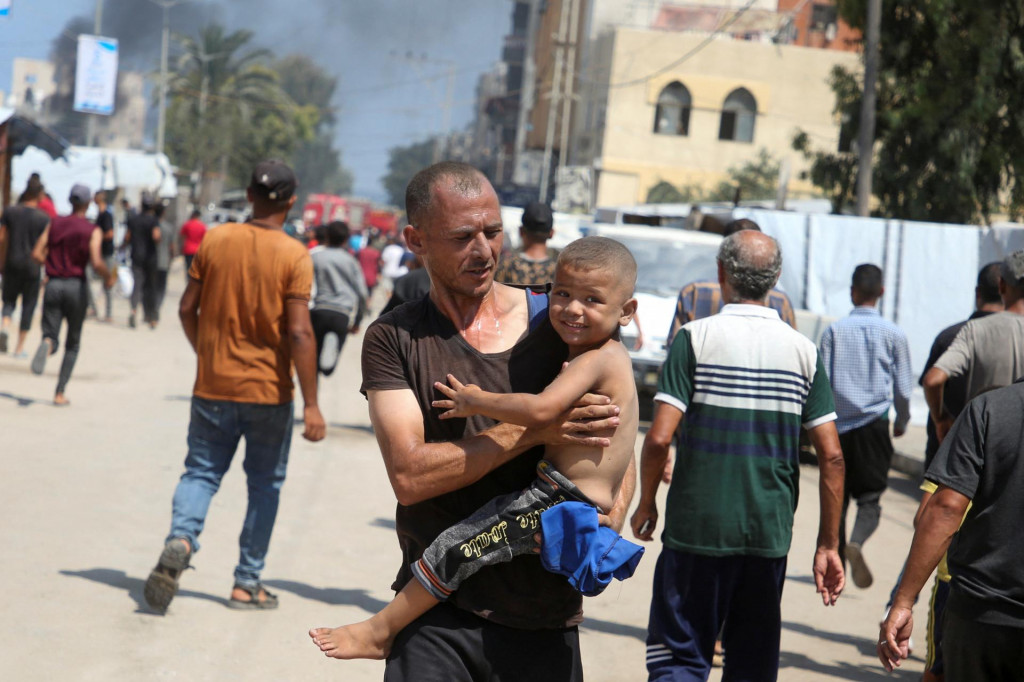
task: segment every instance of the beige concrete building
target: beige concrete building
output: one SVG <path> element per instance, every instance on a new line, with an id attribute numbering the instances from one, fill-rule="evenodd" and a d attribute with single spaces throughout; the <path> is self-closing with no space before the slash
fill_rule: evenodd
<path id="1" fill-rule="evenodd" d="M 13 59 L 11 92 L 6 105 L 14 108 L 33 111 L 37 113 L 42 111 L 44 101 L 56 92 L 55 71 L 54 65 L 50 61 L 24 58 Z"/>
<path id="2" fill-rule="evenodd" d="M 574 163 L 595 168 L 597 206 L 642 203 L 651 187 L 664 180 L 678 187 L 693 185 L 711 188 L 726 177 L 729 169 L 755 159 L 762 148 L 779 160 L 789 159 L 792 169 L 789 190 L 797 195 L 812 188 L 798 177 L 807 164 L 790 146 L 797 129 L 806 131 L 818 149 L 836 149 L 839 137 L 839 122 L 833 113 L 834 97 L 827 79 L 837 63 L 852 71 L 861 68 L 857 53 L 738 40 L 728 37 L 711 38 L 707 33 L 687 33 L 618 28 L 595 41 L 593 58 L 605 68 L 591 70 L 605 75 L 582 92 L 573 146 Z"/>

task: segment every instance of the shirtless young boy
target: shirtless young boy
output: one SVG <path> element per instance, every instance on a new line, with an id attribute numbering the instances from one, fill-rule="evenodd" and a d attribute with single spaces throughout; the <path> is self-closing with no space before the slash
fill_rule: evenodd
<path id="1" fill-rule="evenodd" d="M 525 491 L 493 499 L 467 520 L 443 532 L 412 567 L 417 580 L 409 581 L 390 604 L 366 621 L 342 627 L 311 629 L 309 635 L 327 656 L 342 659 L 387 657 L 396 633 L 451 594 L 462 581 L 483 566 L 509 560 L 514 556 L 537 551 L 536 520 L 543 510 L 567 500 L 587 502 L 601 510 L 612 509 L 628 464 L 633 458 L 638 422 L 638 404 L 631 361 L 626 348 L 617 340 L 619 327 L 629 324 L 638 303 L 632 296 L 636 278 L 636 263 L 629 251 L 616 241 L 600 237 L 588 237 L 569 244 L 559 255 L 548 311 L 550 321 L 569 349 L 567 365 L 558 377 L 538 395 L 489 393 L 448 375 L 449 386 L 437 381 L 435 388 L 449 399 L 433 401 L 434 407 L 448 410 L 440 416 L 445 419 L 482 415 L 504 422 L 533 427 L 555 423 L 586 393 L 605 395 L 621 408 L 621 422 L 606 449 L 582 446 L 549 446 L 538 468 L 538 478 Z"/>

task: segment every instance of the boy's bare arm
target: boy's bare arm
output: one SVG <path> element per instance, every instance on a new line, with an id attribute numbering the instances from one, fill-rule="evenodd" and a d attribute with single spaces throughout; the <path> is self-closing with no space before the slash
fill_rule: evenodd
<path id="1" fill-rule="evenodd" d="M 531 447 L 542 444 L 566 445 L 571 444 L 607 448 L 611 439 L 590 434 L 616 428 L 619 424 L 618 407 L 610 405 L 607 398 L 588 396 L 561 422 L 527 432 L 524 427 L 508 423 L 499 424 L 474 436 L 447 443 L 426 443 L 422 415 L 415 396 L 411 390 L 368 391 L 371 422 L 374 428 L 389 477 L 399 503 L 409 505 L 470 485 L 498 466 L 512 459 Z"/>
<path id="2" fill-rule="evenodd" d="M 600 362 L 599 351 L 590 351 L 571 362 L 540 394 L 512 393 L 508 394 L 487 392 L 472 384 L 463 385 L 458 379 L 449 374 L 447 378 L 449 385 L 439 382 L 435 382 L 435 388 L 446 396 L 447 400 L 432 401 L 433 407 L 448 410 L 440 416 L 444 419 L 482 415 L 503 422 L 533 428 L 543 427 L 557 421 L 584 396 L 593 390 L 601 381 L 605 364 Z"/>

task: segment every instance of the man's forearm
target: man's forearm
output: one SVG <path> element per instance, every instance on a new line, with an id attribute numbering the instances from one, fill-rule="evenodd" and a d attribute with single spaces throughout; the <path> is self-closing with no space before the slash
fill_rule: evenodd
<path id="1" fill-rule="evenodd" d="M 194 351 L 197 351 L 198 327 L 198 310 L 181 310 L 179 313 L 179 318 L 181 322 L 183 330 L 188 340 Z"/>
<path id="2" fill-rule="evenodd" d="M 809 430 L 809 436 L 817 454 L 819 469 L 819 500 L 820 516 L 819 520 L 818 547 L 837 550 L 839 542 L 838 536 L 844 491 L 845 473 L 845 463 L 837 431 L 834 422 L 828 422 Z"/>
<path id="3" fill-rule="evenodd" d="M 662 443 L 652 442 L 648 436 L 643 445 L 640 462 L 640 504 L 648 504 L 654 501 L 661 482 L 665 464 L 669 455 L 669 445 Z"/>
<path id="4" fill-rule="evenodd" d="M 316 361 L 316 342 L 311 329 L 304 329 L 299 331 L 294 331 L 290 334 L 291 352 L 305 407 L 315 407 L 319 404 L 317 400 Z"/>
<path id="5" fill-rule="evenodd" d="M 903 574 L 894 601 L 894 606 L 912 608 L 913 604 L 927 580 L 947 550 L 953 535 L 957 532 L 963 517 L 963 513 L 936 502 L 938 497 L 934 494 L 923 512 L 913 538 L 912 544 Z"/>
<path id="6" fill-rule="evenodd" d="M 929 408 L 930 415 L 933 421 L 937 422 L 942 418 L 943 412 L 944 386 L 949 376 L 943 371 L 933 366 L 925 375 L 923 383 L 924 395 Z"/>
<path id="7" fill-rule="evenodd" d="M 471 485 L 495 469 L 540 443 L 521 426 L 502 423 L 473 436 L 449 443 L 420 443 L 412 446 L 399 457 L 392 456 L 385 459 L 392 484 L 400 504 L 411 505 Z M 378 431 L 378 438 L 382 451 L 389 452 L 393 448 L 402 448 L 399 444 L 388 443 L 384 432 Z"/>

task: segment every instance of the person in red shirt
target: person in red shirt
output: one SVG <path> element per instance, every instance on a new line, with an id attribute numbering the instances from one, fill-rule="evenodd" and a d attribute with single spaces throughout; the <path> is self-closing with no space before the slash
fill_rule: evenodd
<path id="1" fill-rule="evenodd" d="M 372 294 L 378 280 L 380 264 L 380 250 L 376 248 L 372 243 L 369 243 L 359 250 L 357 257 L 360 263 L 369 293 Z"/>
<path id="2" fill-rule="evenodd" d="M 180 230 L 180 234 L 182 239 L 182 250 L 185 260 L 185 265 L 186 281 L 195 255 L 198 251 L 201 243 L 208 227 L 200 220 L 200 211 L 194 210 L 191 215 L 190 219 L 183 224 Z"/>
<path id="3" fill-rule="evenodd" d="M 50 195 L 44 191 L 39 173 L 36 172 L 31 174 L 28 185 L 31 186 L 38 185 L 41 193 L 38 203 L 38 208 L 48 215 L 51 221 L 59 216 Z"/>
<path id="4" fill-rule="evenodd" d="M 94 270 L 111 286 L 113 282 L 113 274 L 104 261 L 101 254 L 102 230 L 85 217 L 93 196 L 89 188 L 79 183 L 72 187 L 69 199 L 72 206 L 72 215 L 56 218 L 44 231 L 35 244 L 32 257 L 45 267 L 48 279 L 43 302 L 42 325 L 43 339 L 30 366 L 34 374 L 42 374 L 48 356 L 56 353 L 59 345 L 59 333 L 63 320 L 67 320 L 68 329 L 65 341 L 65 351 L 53 403 L 60 406 L 69 404 L 64 392 L 77 358 L 88 301 L 88 284 L 86 278 L 86 265 L 90 262 Z"/>

